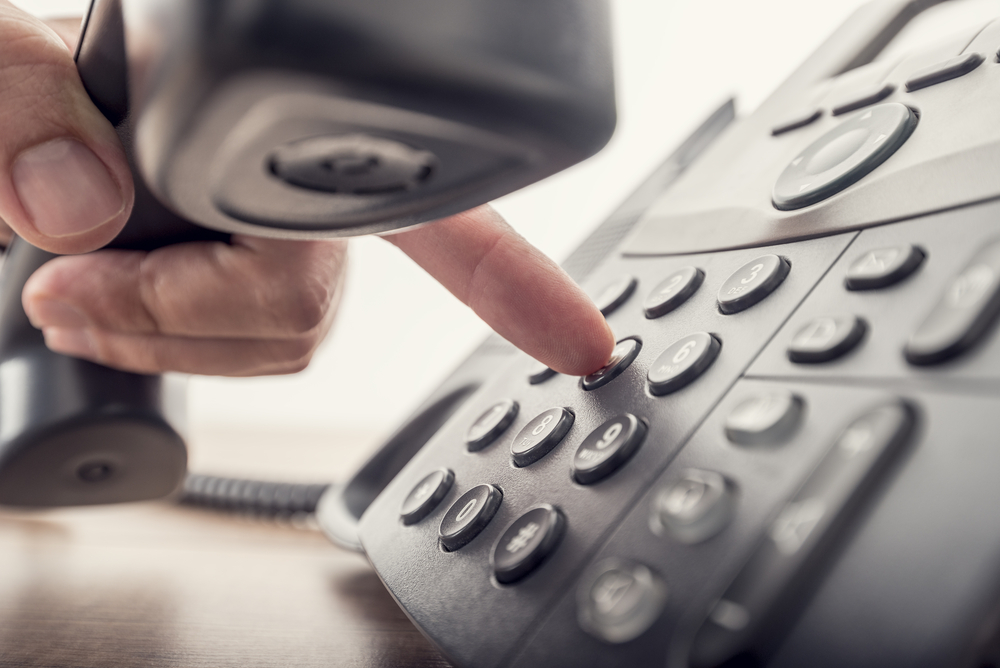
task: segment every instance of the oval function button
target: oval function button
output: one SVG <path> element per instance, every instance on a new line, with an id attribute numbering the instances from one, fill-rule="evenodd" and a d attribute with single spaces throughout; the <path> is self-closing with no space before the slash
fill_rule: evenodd
<path id="1" fill-rule="evenodd" d="M 619 278 L 604 287 L 594 299 L 595 304 L 602 314 L 606 316 L 609 315 L 627 301 L 637 287 L 637 279 L 631 276 L 626 275 Z"/>
<path id="2" fill-rule="evenodd" d="M 660 354 L 651 366 L 647 376 L 650 392 L 655 395 L 665 395 L 681 389 L 699 377 L 717 358 L 721 345 L 718 339 L 706 332 L 699 332 L 687 336 L 677 341 Z"/>
<path id="3" fill-rule="evenodd" d="M 903 104 L 892 102 L 871 107 L 850 117 L 812 143 L 788 164 L 775 183 L 772 194 L 773 205 L 780 210 L 795 210 L 821 201 L 843 190 L 862 178 L 885 161 L 907 140 L 917 123 L 917 116 Z"/>
<path id="4" fill-rule="evenodd" d="M 519 467 L 530 465 L 544 456 L 550 451 L 564 438 L 574 421 L 574 413 L 568 408 L 556 407 L 543 412 L 526 425 L 516 436 L 511 445 L 511 451 L 514 464 Z"/>
<path id="5" fill-rule="evenodd" d="M 976 344 L 989 329 L 1000 312 L 1000 241 L 994 241 L 976 253 L 960 274 L 952 280 L 937 303 L 906 344 L 905 356 L 910 363 L 920 365 L 932 364 L 948 360 L 964 352 Z"/>
<path id="6" fill-rule="evenodd" d="M 906 91 L 911 92 L 963 76 L 978 68 L 984 61 L 984 57 L 978 53 L 969 53 L 954 57 L 921 70 L 913 74 L 905 83 Z"/>
<path id="7" fill-rule="evenodd" d="M 808 109 L 788 118 L 772 128 L 771 133 L 774 137 L 793 130 L 807 126 L 818 120 L 822 115 L 822 110 L 818 109 Z"/>
<path id="8" fill-rule="evenodd" d="M 862 339 L 866 330 L 866 322 L 860 318 L 852 315 L 839 315 L 815 317 L 811 319 L 796 332 L 787 350 L 787 355 L 793 363 L 821 363 L 831 361 L 845 354 L 854 348 Z"/>
<path id="9" fill-rule="evenodd" d="M 657 285 L 650 293 L 645 300 L 643 306 L 646 318 L 651 319 L 658 318 L 676 309 L 694 294 L 703 282 L 704 274 L 701 270 L 695 267 L 685 267 L 671 274 Z"/>
<path id="10" fill-rule="evenodd" d="M 911 275 L 922 263 L 925 258 L 923 250 L 911 244 L 902 244 L 897 246 L 874 249 L 866 252 L 853 261 L 847 271 L 844 284 L 848 290 L 867 290 L 884 288 L 899 282 Z"/>
<path id="11" fill-rule="evenodd" d="M 645 565 L 625 560 L 612 558 L 603 560 L 590 569 L 581 581 L 577 591 L 577 604 L 578 622 L 587 633 L 605 642 L 616 644 L 628 642 L 638 637 L 650 628 L 660 615 L 667 600 L 668 590 L 662 579 Z"/>
<path id="12" fill-rule="evenodd" d="M 699 543 L 717 534 L 731 521 L 735 505 L 732 485 L 718 473 L 694 469 L 688 469 L 683 472 L 680 479 L 661 490 L 654 499 L 650 528 L 659 535 L 665 532 L 680 542 L 687 544 Z"/>
<path id="13" fill-rule="evenodd" d="M 728 439 L 734 443 L 745 445 L 776 444 L 787 440 L 799 425 L 803 407 L 803 399 L 787 390 L 778 389 L 766 391 L 746 399 L 737 405 L 727 417 L 725 424 L 725 432 Z"/>
<path id="14" fill-rule="evenodd" d="M 508 428 L 515 418 L 518 412 L 518 403 L 510 399 L 503 399 L 486 410 L 469 428 L 466 434 L 466 444 L 469 451 L 474 452 L 481 450 L 493 442 Z"/>
<path id="15" fill-rule="evenodd" d="M 584 390 L 593 390 L 603 386 L 615 378 L 631 365 L 641 349 L 641 342 L 633 338 L 626 338 L 617 343 L 607 364 L 593 373 L 582 378 L 581 385 Z"/>
<path id="16" fill-rule="evenodd" d="M 442 520 L 439 530 L 439 542 L 446 551 L 454 551 L 463 547 L 476 537 L 491 521 L 502 501 L 502 492 L 491 484 L 481 484 L 469 490 L 456 501 L 447 512 Z"/>
<path id="17" fill-rule="evenodd" d="M 535 361 L 528 375 L 528 380 L 531 385 L 539 384 L 558 374 L 553 370 L 540 362 Z"/>
<path id="18" fill-rule="evenodd" d="M 788 261 L 776 255 L 765 255 L 748 262 L 730 276 L 721 287 L 717 296 L 719 311 L 728 315 L 740 312 L 758 303 L 772 293 L 788 275 L 790 268 Z"/>
<path id="19" fill-rule="evenodd" d="M 530 510 L 509 525 L 493 548 L 491 555 L 491 563 L 495 577 L 502 584 L 510 584 L 522 579 L 539 566 L 552 552 L 559 543 L 565 528 L 565 521 L 561 512 L 556 508 L 547 504 L 543 504 Z"/>
<path id="20" fill-rule="evenodd" d="M 605 478 L 622 466 L 636 451 L 646 436 L 647 430 L 646 424 L 631 414 L 627 413 L 607 421 L 589 434 L 576 451 L 573 462 L 573 475 L 575 480 L 582 484 L 591 484 Z"/>
<path id="21" fill-rule="evenodd" d="M 832 109 L 832 115 L 837 116 L 845 114 L 882 101 L 887 98 L 895 91 L 895 87 L 891 84 L 886 83 L 875 85 L 862 91 L 855 92 L 853 96 L 838 103 Z"/>
<path id="22" fill-rule="evenodd" d="M 893 401 L 868 412 L 850 424 L 838 438 L 803 485 L 783 508 L 736 578 L 710 613 L 695 637 L 689 663 L 694 668 L 717 667 L 740 653 L 755 654 L 757 631 L 767 628 L 776 604 L 784 594 L 796 594 L 788 589 L 794 581 L 797 589 L 802 589 L 800 574 L 810 571 L 814 560 L 829 552 L 830 533 L 847 524 L 845 515 L 852 513 L 907 443 L 914 425 L 914 413 L 910 407 L 899 401 Z M 788 602 L 782 602 L 781 609 L 788 608 Z"/>
<path id="23" fill-rule="evenodd" d="M 438 469 L 423 478 L 411 491 L 403 501 L 400 511 L 401 520 L 406 525 L 411 525 L 420 521 L 430 514 L 444 498 L 451 489 L 454 479 L 453 471 L 446 469 Z"/>

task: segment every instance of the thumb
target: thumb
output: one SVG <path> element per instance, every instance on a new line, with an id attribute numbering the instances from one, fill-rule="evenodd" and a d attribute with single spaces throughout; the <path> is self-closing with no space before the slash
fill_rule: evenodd
<path id="1" fill-rule="evenodd" d="M 128 162 L 113 127 L 91 102 L 78 75 L 72 56 L 62 38 L 40 21 L 0 0 L 0 90 L 4 91 L 0 105 L 0 216 L 16 233 L 34 245 L 55 253 L 81 253 L 103 246 L 115 237 L 129 217 L 134 195 Z"/>

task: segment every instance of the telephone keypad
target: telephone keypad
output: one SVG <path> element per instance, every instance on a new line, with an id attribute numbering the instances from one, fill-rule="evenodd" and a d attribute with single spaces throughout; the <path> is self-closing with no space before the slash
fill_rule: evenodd
<path id="1" fill-rule="evenodd" d="M 822 363 L 831 361 L 842 356 L 854 348 L 862 339 L 867 327 L 865 321 L 854 315 L 817 316 L 802 326 L 794 336 L 788 348 L 789 359 L 796 363 Z"/>
<path id="2" fill-rule="evenodd" d="M 660 396 L 675 392 L 683 388 L 695 380 L 710 367 L 717 357 L 721 348 L 721 342 L 714 336 L 706 332 L 698 332 L 682 338 L 675 342 L 656 358 L 647 375 L 648 385 L 652 394 Z"/>
<path id="3" fill-rule="evenodd" d="M 443 518 L 439 528 L 439 542 L 444 551 L 453 552 L 464 547 L 483 531 L 493 518 L 502 502 L 502 492 L 492 484 L 481 484 L 467 491 L 452 505 Z"/>
<path id="4" fill-rule="evenodd" d="M 557 546 L 565 530 L 565 518 L 559 509 L 549 504 L 542 504 L 526 512 L 508 526 L 492 549 L 491 560 L 494 576 L 500 584 L 512 584 L 524 578 L 539 566 Z"/>
<path id="5" fill-rule="evenodd" d="M 613 473 L 629 460 L 645 438 L 647 430 L 646 424 L 631 414 L 626 413 L 605 422 L 587 436 L 577 450 L 573 460 L 573 477 L 580 484 L 592 484 L 605 478 Z"/>
<path id="6" fill-rule="evenodd" d="M 511 445 L 511 454 L 515 466 L 524 467 L 536 462 L 550 452 L 565 436 L 574 422 L 574 413 L 569 409 L 562 407 L 556 407 L 543 412 L 527 424 L 515 437 Z"/>
<path id="7" fill-rule="evenodd" d="M 619 375 L 633 363 L 641 348 L 641 344 L 636 338 L 626 338 L 617 343 L 607 364 L 596 371 L 582 378 L 581 385 L 584 390 L 590 391 L 604 386 Z"/>
<path id="8" fill-rule="evenodd" d="M 790 270 L 790 265 L 787 260 L 776 255 L 766 255 L 757 258 L 741 267 L 729 277 L 719 290 L 718 297 L 718 307 L 723 314 L 730 315 L 740 312 L 758 303 L 771 294 L 786 278 Z"/>
<path id="9" fill-rule="evenodd" d="M 507 429 L 517 416 L 520 405 L 515 401 L 510 399 L 503 399 L 486 410 L 469 428 L 466 434 L 466 446 L 470 452 L 478 452 L 492 443 Z"/>

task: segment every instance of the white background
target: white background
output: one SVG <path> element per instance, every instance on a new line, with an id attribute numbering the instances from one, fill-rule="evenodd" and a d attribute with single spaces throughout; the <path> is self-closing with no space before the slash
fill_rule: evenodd
<path id="1" fill-rule="evenodd" d="M 750 113 L 861 1 L 857 0 L 812 1 L 808 0 L 613 0 L 619 123 L 615 137 L 600 155 L 583 164 L 495 203 L 519 231 L 553 258 L 561 259 L 629 193 L 702 119 L 729 96 L 736 96 L 740 113 Z M 190 427 L 193 435 L 269 434 L 286 444 L 296 439 L 353 437 L 372 444 L 404 417 L 487 333 L 483 324 L 393 247 L 375 238 L 353 241 L 348 288 L 336 327 L 308 370 L 295 376 L 258 379 L 194 378 L 190 385 Z M 79 14 L 85 4 L 78 0 L 21 0 L 18 4 L 42 16 Z"/>

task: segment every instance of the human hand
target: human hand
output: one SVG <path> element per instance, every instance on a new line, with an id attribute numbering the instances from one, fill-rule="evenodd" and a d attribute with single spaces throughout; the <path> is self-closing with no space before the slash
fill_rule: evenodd
<path id="1" fill-rule="evenodd" d="M 231 244 L 201 242 L 175 245 L 148 252 L 106 250 L 57 258 L 42 267 L 28 280 L 22 297 L 25 311 L 53 350 L 126 370 L 150 373 L 172 370 L 215 375 L 254 375 L 295 372 L 306 366 L 333 321 L 342 285 L 346 244 L 340 240 L 300 242 L 260 239 L 236 235 Z M 86 253 L 107 244 L 127 222 L 133 199 L 132 176 L 114 130 L 90 101 L 79 80 L 69 48 L 75 38 L 65 22 L 48 27 L 0 0 L 0 86 L 6 93 L 0 105 L 5 130 L 0 135 L 0 215 L 23 239 L 55 253 Z M 510 341 L 557 371 L 577 376 L 606 363 L 614 343 L 610 328 L 588 298 L 556 265 L 526 242 L 487 206 L 431 224 L 386 236 Z"/>

